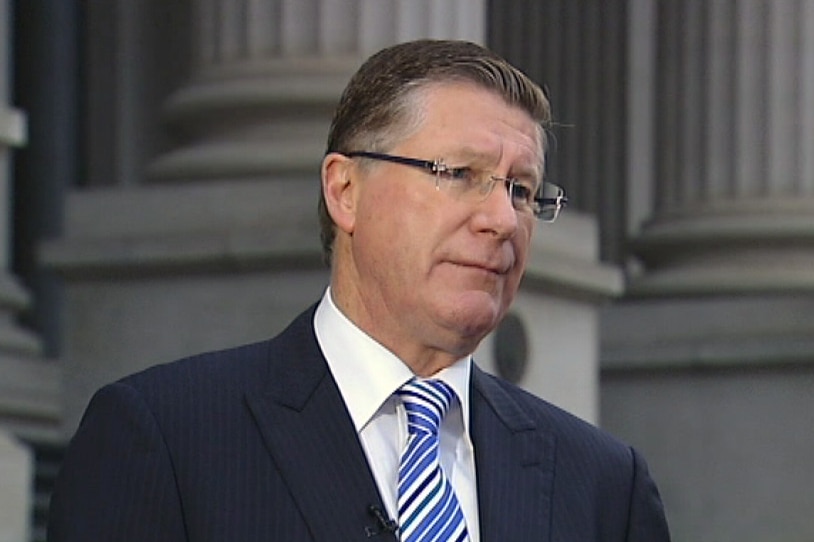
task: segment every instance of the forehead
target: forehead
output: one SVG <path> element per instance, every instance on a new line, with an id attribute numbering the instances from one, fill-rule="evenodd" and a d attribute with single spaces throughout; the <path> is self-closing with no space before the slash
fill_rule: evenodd
<path id="1" fill-rule="evenodd" d="M 497 92 L 471 83 L 432 83 L 421 90 L 417 104 L 421 111 L 421 122 L 417 130 L 403 143 L 431 148 L 429 150 L 446 158 L 481 159 L 498 163 L 517 163 L 525 167 L 543 167 L 543 130 L 530 114 L 521 108 L 508 103 Z"/>

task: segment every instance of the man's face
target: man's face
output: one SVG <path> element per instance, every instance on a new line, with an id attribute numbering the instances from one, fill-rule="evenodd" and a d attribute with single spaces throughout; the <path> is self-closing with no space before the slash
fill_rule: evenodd
<path id="1" fill-rule="evenodd" d="M 354 165 L 354 174 L 361 177 L 350 243 L 350 256 L 359 306 L 349 309 L 351 319 L 401 356 L 417 346 L 458 356 L 470 353 L 485 335 L 497 325 L 515 296 L 524 268 L 535 220 L 532 214 L 515 211 L 502 181 L 483 201 L 468 201 L 455 197 L 454 193 L 436 186 L 434 175 L 417 168 L 385 162 L 372 162 L 363 167 Z M 433 85 L 426 93 L 424 121 L 416 132 L 386 153 L 425 160 L 442 159 L 449 167 L 467 167 L 505 177 L 542 178 L 541 140 L 538 127 L 526 111 L 507 105 L 499 95 L 470 84 Z"/>

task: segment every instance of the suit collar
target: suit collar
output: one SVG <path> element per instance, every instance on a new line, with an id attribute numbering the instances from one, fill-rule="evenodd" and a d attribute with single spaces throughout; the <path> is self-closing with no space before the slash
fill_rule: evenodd
<path id="1" fill-rule="evenodd" d="M 352 422 L 314 336 L 312 307 L 269 344 L 268 380 L 260 391 L 248 391 L 246 399 L 270 453 L 311 531 L 315 542 L 340 540 L 393 541 L 394 537 L 384 533 L 370 537 L 369 533 L 381 530 L 369 510 L 371 504 L 385 510 Z M 549 540 L 554 472 L 555 440 L 553 434 L 537 423 L 499 381 L 473 366 L 471 389 L 471 432 L 475 450 L 481 541 Z"/>
<path id="2" fill-rule="evenodd" d="M 270 453 L 312 533 L 314 541 L 357 540 L 387 541 L 394 539 L 386 534 L 370 538 L 369 534 L 380 529 L 369 509 L 371 505 L 384 509 L 377 488 L 351 420 L 313 334 L 313 308 L 296 319 L 279 337 L 272 341 L 269 351 L 269 376 L 264 391 L 247 393 L 246 399 Z"/>
<path id="3" fill-rule="evenodd" d="M 552 432 L 543 427 L 522 408 L 515 395 L 508 392 L 505 385 L 473 366 L 472 397 L 472 435 L 475 451 L 481 536 L 483 541 L 503 540 L 507 541 L 524 540 L 549 541 L 550 534 L 556 441 Z"/>

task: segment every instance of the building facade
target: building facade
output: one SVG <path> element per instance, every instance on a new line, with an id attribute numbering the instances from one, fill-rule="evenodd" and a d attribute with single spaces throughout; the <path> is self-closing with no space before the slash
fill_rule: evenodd
<path id="1" fill-rule="evenodd" d="M 61 453 L 94 389 L 127 373 L 201 351 L 267 338 L 323 293 L 329 275 L 320 258 L 316 212 L 319 166 L 333 106 L 349 77 L 367 55 L 391 43 L 422 37 L 460 38 L 484 43 L 507 57 L 549 89 L 557 122 L 547 174 L 566 188 L 573 205 L 557 223 L 538 227 L 526 277 L 510 318 L 475 354 L 479 363 L 630 442 L 644 452 L 660 485 L 676 541 L 801 541 L 814 539 L 814 334 L 814 0 L 669 0 L 490 0 L 159 0 L 70 3 L 1 0 L 0 8 L 0 179 L 3 225 L 0 263 L 0 541 L 42 540 L 49 484 Z"/>

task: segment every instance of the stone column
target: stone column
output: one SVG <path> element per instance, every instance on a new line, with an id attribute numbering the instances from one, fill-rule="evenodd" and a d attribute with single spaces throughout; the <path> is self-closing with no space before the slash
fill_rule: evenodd
<path id="1" fill-rule="evenodd" d="M 576 2 L 572 0 L 514 0 L 510 2 L 491 2 L 489 17 L 489 45 L 526 71 L 529 76 L 548 87 L 554 116 L 553 145 L 547 166 L 547 176 L 569 192 L 569 209 L 595 214 L 600 234 L 600 256 L 604 262 L 623 263 L 626 248 L 625 231 L 625 180 L 626 141 L 624 137 L 625 114 L 626 18 L 628 0 L 603 0 L 596 2 Z"/>
<path id="2" fill-rule="evenodd" d="M 5 430 L 11 435 L 34 441 L 53 439 L 56 433 L 54 428 L 58 414 L 58 376 L 55 366 L 42 358 L 42 342 L 38 336 L 18 324 L 17 316 L 30 305 L 30 296 L 12 271 L 12 241 L 13 207 L 11 167 L 13 149 L 25 145 L 27 137 L 26 117 L 23 112 L 10 106 L 10 79 L 9 48 L 11 41 L 9 33 L 9 0 L 0 0 L 0 437 Z M 0 483 L 0 498 L 7 487 Z"/>
<path id="3" fill-rule="evenodd" d="M 11 272 L 12 211 L 11 170 L 11 160 L 12 150 L 25 144 L 27 134 L 25 114 L 9 105 L 9 80 L 10 66 L 8 61 L 10 37 L 7 32 L 8 24 L 8 0 L 2 0 L 0 4 L 0 352 L 39 354 L 40 344 L 36 337 L 17 326 L 15 319 L 16 314 L 27 306 L 29 300 L 28 295 Z"/>
<path id="4" fill-rule="evenodd" d="M 627 298 L 605 310 L 602 331 L 602 420 L 604 426 L 643 450 L 660 485 L 675 540 L 806 540 L 814 537 L 814 472 L 809 467 L 814 448 L 814 308 L 814 0 L 713 0 L 633 0 L 630 5 L 629 195 L 631 247 L 642 268 L 631 273 Z"/>
<path id="5" fill-rule="evenodd" d="M 30 530 L 29 523 L 31 499 L 31 489 L 33 477 L 33 464 L 30 451 L 0 429 L 0 542 L 21 542 L 28 541 Z"/>
<path id="6" fill-rule="evenodd" d="M 713 2 L 690 1 L 658 3 L 654 22 L 658 38 L 654 45 L 659 62 L 653 64 L 652 82 L 654 118 L 652 145 L 637 145 L 631 155 L 651 154 L 655 192 L 651 214 L 635 237 L 634 251 L 644 264 L 645 272 L 632 281 L 630 293 L 645 296 L 814 290 L 814 251 L 810 250 L 814 235 L 814 3 L 807 1 L 724 0 Z M 630 103 L 634 111 L 645 103 Z"/>
<path id="7" fill-rule="evenodd" d="M 351 74 L 369 54 L 391 43 L 424 37 L 446 37 L 483 41 L 483 0 L 426 0 L 421 2 L 400 0 L 219 0 L 213 1 L 195 0 L 194 4 L 194 67 L 191 81 L 167 100 L 166 117 L 185 137 L 186 144 L 152 162 L 148 176 L 158 180 L 197 180 L 235 178 L 265 178 L 276 175 L 305 174 L 312 178 L 324 150 L 324 144 L 333 107 Z"/>
<path id="8" fill-rule="evenodd" d="M 0 541 L 21 542 L 29 539 L 33 481 L 33 455 L 29 445 L 22 443 L 20 438 L 35 441 L 54 437 L 54 428 L 57 411 L 56 375 L 51 364 L 43 363 L 41 356 L 42 346 L 38 337 L 18 325 L 16 316 L 30 304 L 29 294 L 13 274 L 12 267 L 13 204 L 12 159 L 13 150 L 26 144 L 27 134 L 25 113 L 10 106 L 11 66 L 9 61 L 12 38 L 10 31 L 10 0 L 0 0 Z"/>

